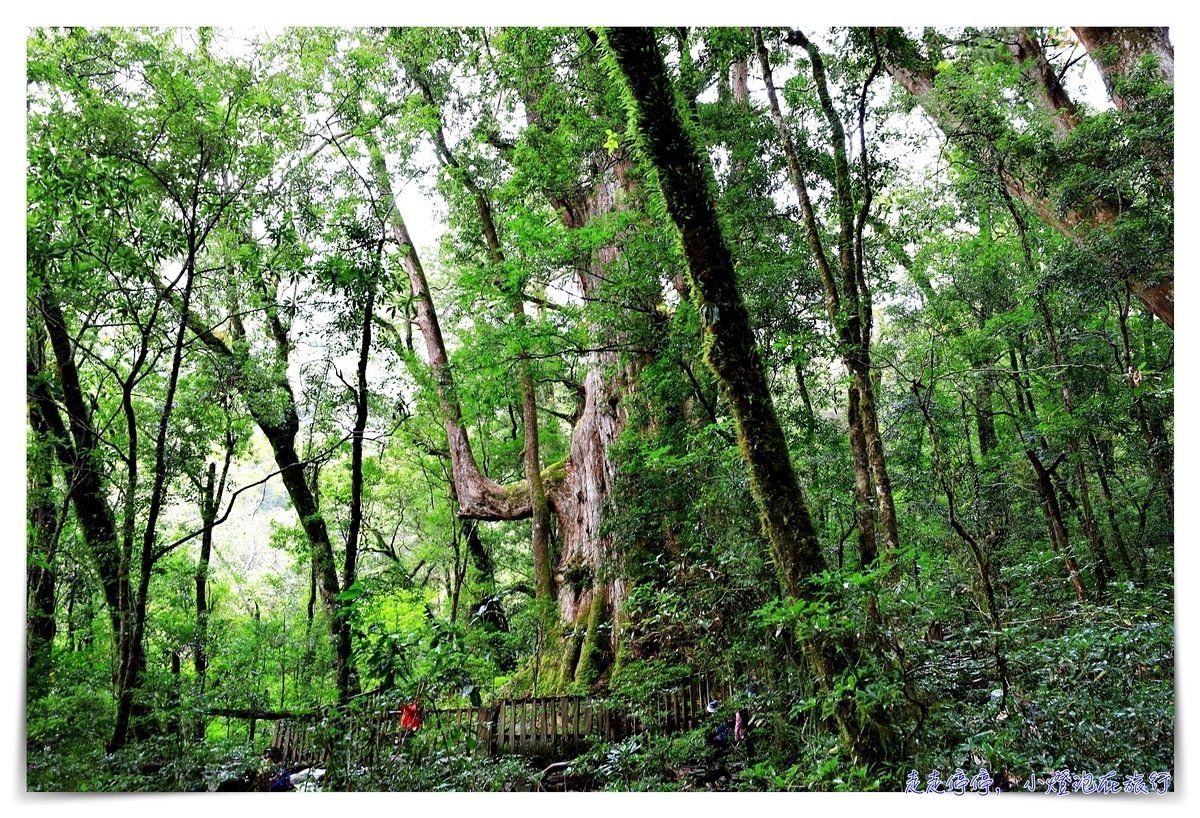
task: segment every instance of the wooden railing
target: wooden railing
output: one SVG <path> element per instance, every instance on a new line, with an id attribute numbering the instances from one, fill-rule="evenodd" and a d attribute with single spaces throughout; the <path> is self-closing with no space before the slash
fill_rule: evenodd
<path id="1" fill-rule="evenodd" d="M 561 758 L 584 750 L 588 737 L 616 740 L 644 731 L 675 732 L 694 728 L 703 721 L 706 704 L 713 699 L 724 700 L 732 695 L 731 685 L 697 675 L 675 687 L 657 693 L 628 712 L 596 697 L 563 696 L 502 699 L 487 707 L 426 710 L 421 730 L 435 733 L 448 746 L 464 746 L 484 755 L 516 754 Z M 355 714 L 338 728 L 338 741 L 346 743 L 348 764 L 370 766 L 402 750 L 413 735 L 400 727 L 400 713 L 386 697 L 377 693 L 361 697 L 354 702 Z M 293 766 L 326 762 L 329 749 L 319 740 L 321 716 L 313 719 L 277 721 L 272 743 L 281 749 L 286 764 Z"/>

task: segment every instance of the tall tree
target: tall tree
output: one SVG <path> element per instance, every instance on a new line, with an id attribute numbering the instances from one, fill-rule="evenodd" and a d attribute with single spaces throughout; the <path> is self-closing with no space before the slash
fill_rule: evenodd
<path id="1" fill-rule="evenodd" d="M 822 280 L 828 317 L 837 330 L 843 362 L 852 379 L 848 394 L 848 415 L 855 480 L 860 547 L 864 567 L 873 564 L 876 552 L 873 515 L 877 512 L 883 533 L 885 554 L 890 562 L 900 545 L 895 502 L 882 445 L 870 355 L 873 311 L 870 289 L 866 279 L 862 235 L 871 208 L 873 192 L 865 132 L 866 102 L 869 88 L 882 67 L 878 54 L 863 84 L 858 111 L 861 168 L 858 183 L 863 195 L 856 212 L 844 127 L 831 99 L 823 57 L 816 45 L 798 31 L 790 31 L 786 38 L 804 48 L 808 55 L 834 161 L 833 183 L 836 195 L 838 264 L 838 278 L 824 248 L 819 224 L 808 193 L 799 156 L 785 122 L 776 95 L 768 52 L 760 29 L 754 29 L 755 44 L 771 107 L 787 161 L 789 178 L 799 200 L 810 248 Z"/>
<path id="2" fill-rule="evenodd" d="M 732 259 L 713 202 L 707 161 L 700 155 L 681 114 L 652 29 L 601 29 L 613 71 L 628 93 L 630 118 L 641 151 L 652 166 L 668 212 L 680 235 L 696 305 L 705 321 L 705 360 L 716 374 L 734 413 L 739 443 L 786 597 L 792 600 L 837 605 L 810 581 L 827 566 L 795 475 L 783 433 L 777 419 L 748 314 L 737 288 Z M 862 720 L 844 700 L 835 706 L 835 719 L 849 750 L 862 762 L 885 758 L 894 748 L 888 737 L 891 728 L 875 713 Z M 804 637 L 805 654 L 822 689 L 830 693 L 847 664 L 843 648 L 814 632 Z"/>

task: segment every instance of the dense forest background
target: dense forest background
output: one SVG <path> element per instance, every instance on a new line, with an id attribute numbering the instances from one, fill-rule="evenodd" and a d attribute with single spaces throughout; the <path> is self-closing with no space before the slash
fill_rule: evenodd
<path id="1" fill-rule="evenodd" d="M 1112 771 L 1119 783 L 1174 770 L 1174 54 L 1166 29 L 1039 28 L 284 29 L 268 35 L 225 30 L 34 29 L 26 41 L 26 778 L 29 790 L 191 790 L 256 760 L 276 717 L 321 712 L 330 754 L 364 692 L 447 710 L 518 696 L 589 693 L 649 726 L 631 739 L 595 742 L 569 769 L 589 789 L 695 789 L 768 790 L 903 790 L 910 770 L 989 770 L 999 783 Z M 428 729 L 388 763 L 333 775 L 330 789 L 495 789 L 536 784 L 547 759 L 484 758 Z M 700 673 L 732 685 L 725 712 L 752 713 L 751 740 L 715 748 L 706 730 L 654 731 L 653 696 Z"/>

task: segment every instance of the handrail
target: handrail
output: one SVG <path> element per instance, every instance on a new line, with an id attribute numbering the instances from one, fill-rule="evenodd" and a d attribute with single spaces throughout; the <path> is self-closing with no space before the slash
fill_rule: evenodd
<path id="1" fill-rule="evenodd" d="M 705 706 L 710 700 L 731 698 L 734 686 L 728 681 L 716 682 L 710 675 L 691 676 L 677 685 L 656 693 L 638 713 L 628 714 L 609 706 L 609 700 L 593 696 L 568 695 L 506 698 L 478 708 L 430 708 L 421 730 L 437 730 L 448 741 L 445 730 L 452 725 L 466 730 L 455 741 L 474 741 L 475 751 L 489 755 L 508 754 L 555 756 L 581 750 L 590 735 L 616 740 L 651 729 L 674 732 L 695 728 L 705 717 Z M 384 748 L 403 753 L 408 733 L 400 727 L 399 710 L 377 708 L 353 720 L 348 745 L 354 763 L 374 763 Z M 327 763 L 324 752 L 317 746 L 315 724 L 306 724 L 314 714 L 298 719 L 278 720 L 272 742 L 283 751 L 285 765 Z M 377 690 L 355 696 L 356 702 L 381 697 L 385 691 Z"/>

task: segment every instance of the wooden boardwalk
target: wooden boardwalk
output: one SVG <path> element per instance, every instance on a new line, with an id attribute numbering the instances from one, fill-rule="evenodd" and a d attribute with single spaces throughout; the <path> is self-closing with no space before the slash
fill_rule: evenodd
<path id="1" fill-rule="evenodd" d="M 566 758 L 585 749 L 589 736 L 615 741 L 640 732 L 675 732 L 695 728 L 704 718 L 706 703 L 714 699 L 725 701 L 732 695 L 731 685 L 697 675 L 674 688 L 657 693 L 630 712 L 611 707 L 607 701 L 596 697 L 562 696 L 503 699 L 483 708 L 427 709 L 420 729 L 437 735 L 435 742 L 485 755 L 517 754 L 550 758 Z M 401 727 L 401 711 L 394 708 L 394 701 L 377 692 L 356 698 L 351 706 L 355 712 L 341 731 L 352 765 L 369 766 L 403 751 L 412 734 Z M 286 765 L 321 764 L 329 755 L 321 726 L 322 716 L 312 718 L 276 721 L 272 744 L 282 750 Z"/>

